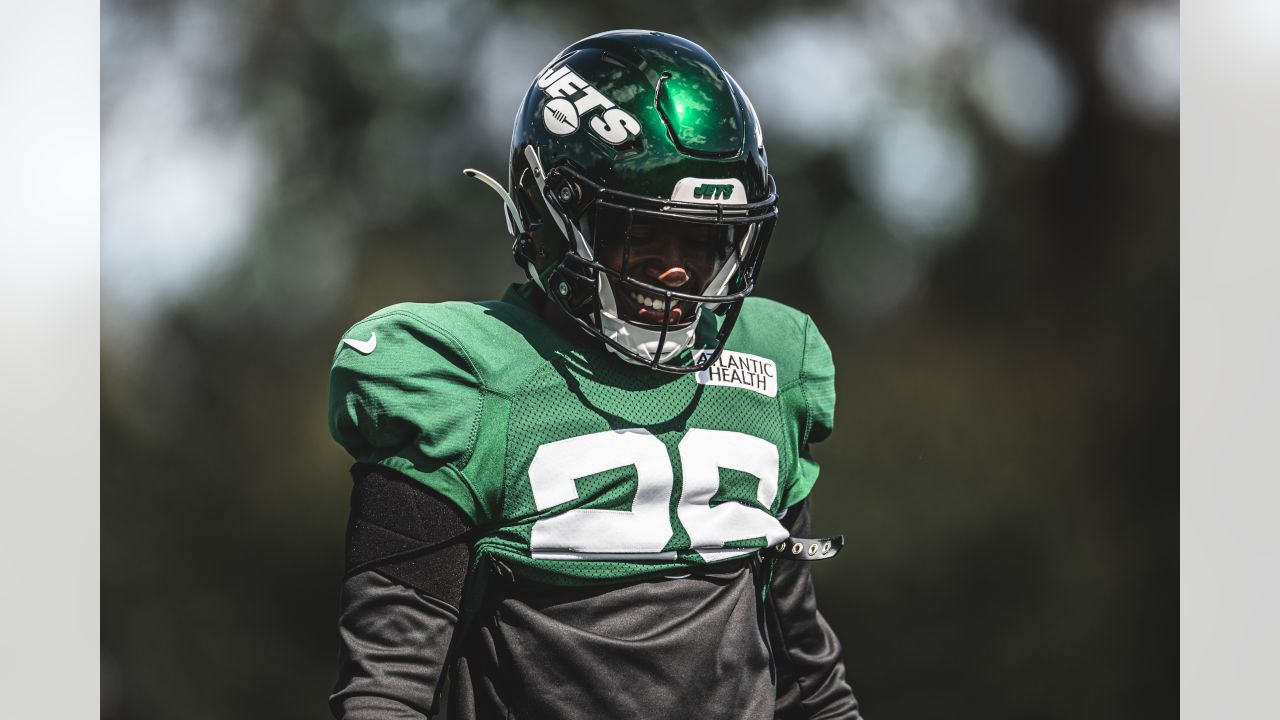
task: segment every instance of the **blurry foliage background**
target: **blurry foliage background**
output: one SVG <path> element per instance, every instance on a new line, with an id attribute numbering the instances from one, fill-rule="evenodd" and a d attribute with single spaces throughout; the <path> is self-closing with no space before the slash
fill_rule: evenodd
<path id="1" fill-rule="evenodd" d="M 836 435 L 816 452 L 825 469 L 815 494 L 817 530 L 847 534 L 847 551 L 815 569 L 821 605 L 845 643 L 850 679 L 870 718 L 1134 718 L 1174 716 L 1177 699 L 1178 5 L 1168 2 L 1070 1 L 636 2 L 555 4 L 467 1 L 107 0 L 102 15 L 102 528 L 102 714 L 104 718 L 322 717 L 333 676 L 349 460 L 325 431 L 325 395 L 330 353 L 350 323 L 393 301 L 491 298 L 518 279 L 494 194 L 460 174 L 469 165 L 503 178 L 513 112 L 537 70 L 573 39 L 617 26 L 662 29 L 700 42 L 746 87 L 760 116 L 784 204 L 760 292 L 813 313 L 837 355 L 839 404 Z"/>

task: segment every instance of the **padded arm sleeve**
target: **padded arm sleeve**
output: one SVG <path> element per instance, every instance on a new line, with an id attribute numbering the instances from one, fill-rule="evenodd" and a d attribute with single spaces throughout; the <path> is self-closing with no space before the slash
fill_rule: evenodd
<path id="1" fill-rule="evenodd" d="M 861 716 L 851 688 L 846 680 L 841 643 L 818 610 L 810 573 L 811 563 L 780 560 L 776 564 L 768 598 L 771 621 L 770 631 L 779 668 L 778 695 L 775 717 L 779 720 L 806 718 L 813 720 L 859 720 Z M 789 511 L 783 522 L 794 536 L 808 536 L 810 532 L 809 504 L 807 500 Z"/>
<path id="2" fill-rule="evenodd" d="M 346 573 L 348 577 L 368 569 L 375 569 L 406 586 L 454 607 L 458 607 L 470 562 L 470 522 L 452 503 L 434 491 L 407 477 L 382 467 L 357 464 L 353 469 L 354 481 L 346 541 Z"/>

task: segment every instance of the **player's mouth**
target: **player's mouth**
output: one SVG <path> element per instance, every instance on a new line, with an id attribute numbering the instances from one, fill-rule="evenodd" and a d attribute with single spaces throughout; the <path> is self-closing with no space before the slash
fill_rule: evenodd
<path id="1" fill-rule="evenodd" d="M 623 318 L 653 325 L 662 325 L 667 308 L 665 299 L 629 289 L 625 289 L 615 294 L 623 299 L 622 305 L 619 309 Z M 672 303 L 669 313 L 669 324 L 674 325 L 679 325 L 692 309 L 690 302 L 677 300 Z"/>

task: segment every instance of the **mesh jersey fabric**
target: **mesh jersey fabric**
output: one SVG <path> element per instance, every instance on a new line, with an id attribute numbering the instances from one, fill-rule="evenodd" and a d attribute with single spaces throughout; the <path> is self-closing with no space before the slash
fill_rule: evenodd
<path id="1" fill-rule="evenodd" d="M 531 295 L 540 291 L 527 284 L 511 287 L 499 301 L 393 305 L 355 324 L 337 346 L 330 377 L 329 420 L 331 433 L 358 462 L 388 466 L 439 492 L 482 530 L 475 545 L 475 563 L 498 559 L 522 577 L 556 585 L 592 585 L 684 571 L 742 556 L 786 536 L 774 517 L 807 497 L 819 471 L 807 448 L 831 433 L 835 399 L 831 354 L 809 317 L 774 301 L 749 297 L 727 343 L 720 384 L 691 375 L 670 375 L 625 363 L 585 336 L 567 337 L 541 319 Z M 711 332 L 719 318 L 703 313 Z M 749 387 L 758 381 L 773 394 Z"/>

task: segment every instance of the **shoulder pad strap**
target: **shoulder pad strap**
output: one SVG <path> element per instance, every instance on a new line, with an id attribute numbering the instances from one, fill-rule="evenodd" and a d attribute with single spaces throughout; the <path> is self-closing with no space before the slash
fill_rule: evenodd
<path id="1" fill-rule="evenodd" d="M 802 561 L 815 561 L 828 559 L 836 556 L 843 547 L 844 539 L 843 534 L 832 537 L 819 539 L 798 537 L 793 536 L 782 542 L 761 551 L 761 556 L 769 558 Z"/>

